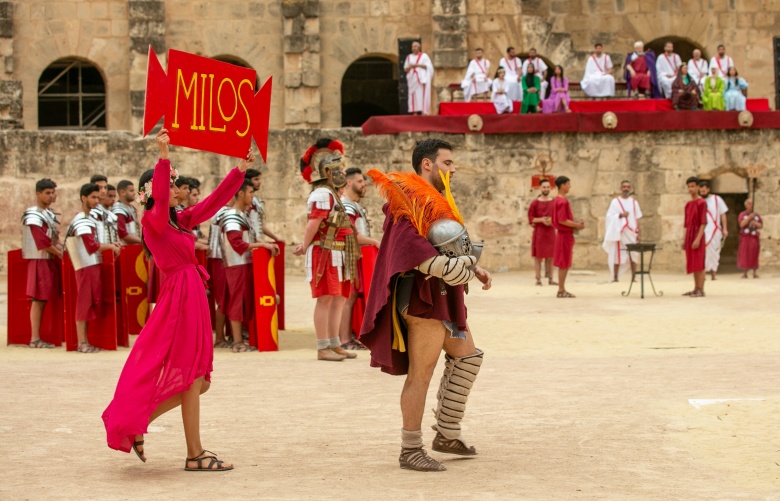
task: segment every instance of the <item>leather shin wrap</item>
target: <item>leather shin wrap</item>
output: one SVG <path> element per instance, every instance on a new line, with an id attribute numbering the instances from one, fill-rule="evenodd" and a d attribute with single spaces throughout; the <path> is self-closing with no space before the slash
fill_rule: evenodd
<path id="1" fill-rule="evenodd" d="M 445 368 L 437 395 L 438 405 L 434 413 L 437 421 L 436 428 L 446 439 L 460 439 L 461 431 L 460 423 L 463 418 L 469 394 L 483 362 L 483 352 L 478 349 L 476 354 L 461 358 L 455 358 L 445 355 Z"/>

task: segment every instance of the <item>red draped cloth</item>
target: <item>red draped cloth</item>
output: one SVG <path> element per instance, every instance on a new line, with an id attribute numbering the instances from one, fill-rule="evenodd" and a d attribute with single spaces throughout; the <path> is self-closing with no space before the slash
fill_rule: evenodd
<path id="1" fill-rule="evenodd" d="M 760 231 L 747 226 L 740 229 L 740 234 L 737 258 L 737 267 L 741 270 L 754 270 L 759 268 L 760 240 Z M 749 211 L 744 211 L 739 214 L 738 219 L 740 224 L 744 219 L 750 215 Z M 755 221 L 762 222 L 761 217 L 755 213 Z"/>
<path id="2" fill-rule="evenodd" d="M 631 88 L 635 90 L 640 89 L 649 91 L 651 87 L 650 73 L 644 56 L 641 56 L 630 63 L 636 74 L 631 77 Z"/>
<path id="3" fill-rule="evenodd" d="M 706 226 L 707 218 L 707 205 L 705 199 L 700 198 L 687 202 L 685 208 L 685 226 L 686 232 L 684 244 L 687 264 L 687 274 L 704 271 L 705 267 L 706 246 L 704 236 L 701 238 L 699 247 L 694 250 L 692 246 L 701 226 Z"/>
<path id="4" fill-rule="evenodd" d="M 437 255 L 438 251 L 423 237 L 416 230 L 409 220 L 404 217 L 395 223 L 387 205 L 382 208 L 386 217 L 383 229 L 383 236 L 376 262 L 368 296 L 368 300 L 359 341 L 371 350 L 371 365 L 391 375 L 405 375 L 408 371 L 408 351 L 400 351 L 392 348 L 393 338 L 392 318 L 394 286 L 399 273 L 414 273 L 414 282 L 407 314 L 414 317 L 452 322 L 461 332 L 467 329 L 463 286 L 451 287 L 435 277 L 426 280 L 426 276 L 414 269 L 426 260 Z"/>
<path id="5" fill-rule="evenodd" d="M 535 199 L 531 204 L 528 211 L 528 218 L 529 222 L 533 227 L 532 243 L 531 247 L 532 257 L 537 258 L 552 258 L 554 254 L 555 234 L 555 228 L 541 223 L 534 224 L 532 221 L 536 218 L 552 217 L 553 200 L 545 201 Z"/>

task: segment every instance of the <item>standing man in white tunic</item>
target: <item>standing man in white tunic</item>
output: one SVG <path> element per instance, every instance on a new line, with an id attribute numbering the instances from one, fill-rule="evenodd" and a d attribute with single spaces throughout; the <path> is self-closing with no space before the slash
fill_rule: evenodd
<path id="1" fill-rule="evenodd" d="M 548 67 L 542 59 L 538 57 L 537 52 L 535 48 L 531 48 L 527 59 L 523 62 L 522 71 L 522 75 L 526 75 L 528 66 L 528 65 L 532 63 L 535 70 L 535 75 L 539 76 L 541 83 L 541 87 L 539 95 L 540 97 L 540 101 L 546 98 L 546 93 L 548 85 L 547 79 Z"/>
<path id="2" fill-rule="evenodd" d="M 607 213 L 605 223 L 605 235 L 602 247 L 607 252 L 609 269 L 613 282 L 617 282 L 619 277 L 630 265 L 632 272 L 632 280 L 636 270 L 637 252 L 628 252 L 627 245 L 639 242 L 639 221 L 642 217 L 642 213 L 638 203 L 632 196 L 632 186 L 630 181 L 624 179 L 621 183 L 621 195 L 612 200 Z"/>
<path id="3" fill-rule="evenodd" d="M 672 86 L 677 77 L 678 68 L 683 64 L 680 56 L 673 52 L 673 43 L 669 41 L 665 43 L 664 52 L 656 59 L 656 69 L 659 86 L 665 98 L 671 98 L 672 94 Z"/>
<path id="4" fill-rule="evenodd" d="M 601 43 L 597 43 L 594 47 L 595 51 L 589 58 L 587 62 L 584 75 L 580 83 L 582 91 L 589 97 L 601 98 L 614 96 L 615 92 L 615 80 L 612 74 L 613 63 L 609 55 L 603 53 L 603 47 Z"/>
<path id="5" fill-rule="evenodd" d="M 506 96 L 512 101 L 522 101 L 522 88 L 520 82 L 522 67 L 522 61 L 516 55 L 515 47 L 507 47 L 506 56 L 499 61 L 499 67 L 505 68 L 505 84 Z"/>
<path id="6" fill-rule="evenodd" d="M 705 79 L 709 74 L 709 66 L 706 60 L 701 57 L 701 51 L 698 49 L 694 49 L 692 59 L 689 60 L 688 65 L 688 75 L 701 87 Z"/>
<path id="7" fill-rule="evenodd" d="M 428 55 L 421 51 L 421 43 L 416 41 L 412 43 L 412 53 L 406 56 L 404 65 L 404 69 L 407 75 L 408 95 L 408 110 L 410 114 L 417 115 L 430 115 L 431 101 L 431 85 L 434 69 L 431 60 Z"/>
<path id="8" fill-rule="evenodd" d="M 727 77 L 728 69 L 734 66 L 734 63 L 732 58 L 726 55 L 725 50 L 725 46 L 721 44 L 717 48 L 717 56 L 712 57 L 710 63 L 710 68 L 717 68 L 719 77 L 724 79 Z"/>
<path id="9" fill-rule="evenodd" d="M 489 76 L 490 68 L 490 61 L 484 58 L 482 47 L 475 49 L 475 58 L 471 60 L 468 66 L 466 75 L 460 86 L 463 90 L 465 102 L 470 102 L 473 96 L 490 92 L 492 82 Z"/>
<path id="10" fill-rule="evenodd" d="M 706 247 L 705 268 L 705 272 L 709 272 L 712 280 L 716 280 L 716 275 L 719 265 L 720 256 L 723 240 L 728 237 L 727 217 L 728 207 L 721 197 L 711 192 L 711 183 L 707 180 L 699 180 L 699 195 L 706 201 L 707 207 L 707 222 L 704 233 L 704 240 Z"/>

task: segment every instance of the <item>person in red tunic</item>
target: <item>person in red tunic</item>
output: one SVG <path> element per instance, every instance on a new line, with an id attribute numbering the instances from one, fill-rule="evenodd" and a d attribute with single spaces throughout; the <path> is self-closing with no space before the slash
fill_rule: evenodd
<path id="1" fill-rule="evenodd" d="M 59 242 L 56 217 L 50 208 L 56 198 L 56 182 L 44 177 L 36 183 L 36 205 L 27 209 L 23 215 L 22 252 L 24 259 L 28 260 L 26 294 L 32 301 L 30 312 L 31 338 L 29 345 L 32 348 L 54 348 L 53 344 L 43 341 L 40 337 L 40 328 L 46 303 L 56 298 L 62 294 L 60 282 L 61 270 L 62 246 Z"/>
<path id="2" fill-rule="evenodd" d="M 118 199 L 113 205 L 111 209 L 114 214 L 117 218 L 117 233 L 120 240 L 126 244 L 141 244 L 140 231 L 140 226 L 136 208 L 133 204 L 136 199 L 136 190 L 132 181 L 126 180 L 121 180 L 117 185 L 117 193 Z"/>
<path id="3" fill-rule="evenodd" d="M 102 298 L 101 264 L 102 260 L 101 252 L 108 250 L 113 251 L 116 256 L 120 253 L 120 243 L 99 244 L 97 223 L 88 215 L 99 203 L 100 186 L 93 183 L 87 183 L 81 187 L 80 192 L 82 211 L 76 214 L 71 223 L 67 233 L 66 246 L 75 270 L 77 293 L 75 315 L 78 343 L 77 352 L 82 353 L 93 353 L 101 350 L 90 345 L 87 338 L 88 322 L 103 317 Z"/>
<path id="4" fill-rule="evenodd" d="M 687 274 L 694 274 L 694 290 L 682 295 L 692 297 L 704 297 L 704 292 L 706 245 L 703 239 L 705 227 L 707 223 L 707 205 L 705 200 L 699 196 L 698 177 L 689 177 L 686 182 L 691 199 L 685 205 L 685 232 L 682 247 L 686 254 Z"/>
<path id="5" fill-rule="evenodd" d="M 247 211 L 251 206 L 255 191 L 251 180 L 244 179 L 243 183 L 234 197 L 231 208 L 221 214 L 219 221 L 223 238 L 222 245 L 223 264 L 227 288 L 227 296 L 225 313 L 230 322 L 233 339 L 232 352 L 258 351 L 255 347 L 244 343 L 242 336 L 242 325 L 251 321 L 254 317 L 254 299 L 252 264 L 252 250 L 259 248 L 267 248 L 275 257 L 279 252 L 279 248 L 274 244 L 256 241 L 254 231 L 246 215 Z"/>
<path id="6" fill-rule="evenodd" d="M 753 207 L 753 201 L 749 198 L 745 203 L 746 210 L 741 212 L 738 217 L 739 231 L 739 244 L 737 258 L 737 265 L 738 269 L 743 270 L 742 278 L 748 278 L 748 271 L 753 269 L 753 278 L 758 278 L 758 274 L 760 249 L 760 231 L 763 226 L 763 221 L 760 215 L 754 212 Z"/>
<path id="7" fill-rule="evenodd" d="M 427 454 L 423 447 L 421 427 L 426 397 L 434 370 L 443 350 L 445 354 L 445 371 L 439 386 L 433 451 L 465 456 L 477 455 L 476 449 L 468 444 L 460 432 L 469 393 L 482 365 L 483 352 L 475 347 L 473 336 L 468 326 L 463 287 L 474 277 L 482 282 L 484 291 L 491 287 L 492 279 L 489 273 L 477 265 L 473 255 L 456 255 L 451 248 L 444 255 L 428 241 L 429 229 L 441 219 L 459 219 L 449 188 L 449 175 L 455 173 L 451 144 L 432 137 L 418 143 L 413 151 L 412 164 L 416 173 L 393 173 L 391 178 L 375 170 L 367 172 L 389 201 L 383 208 L 386 217 L 359 341 L 371 350 L 371 365 L 391 375 L 407 375 L 400 398 L 402 417 L 400 468 L 421 471 L 445 471 L 445 466 Z M 458 238 L 460 253 L 472 251 L 470 241 L 463 242 L 464 230 Z M 413 216 L 414 214 L 441 215 L 437 218 Z"/>
<path id="8" fill-rule="evenodd" d="M 357 283 L 357 261 L 360 251 L 351 223 L 337 191 L 347 185 L 343 167 L 343 144 L 330 138 L 321 138 L 303 154 L 300 163 L 300 171 L 303 178 L 313 186 L 307 201 L 308 220 L 302 243 L 295 248 L 293 254 L 297 256 L 305 255 L 307 281 L 310 283 L 312 295 L 316 300 L 314 323 L 317 340 L 317 360 L 330 361 L 339 361 L 356 358 L 356 354 L 349 352 L 341 347 L 339 329 L 344 305 L 351 292 L 351 282 Z"/>
<path id="9" fill-rule="evenodd" d="M 572 213 L 570 204 L 566 197 L 571 188 L 571 183 L 569 178 L 565 176 L 560 176 L 555 179 L 555 183 L 558 190 L 558 196 L 553 200 L 552 215 L 552 225 L 557 230 L 554 246 L 554 254 L 553 263 L 558 269 L 558 278 L 559 286 L 557 298 L 574 298 L 575 296 L 564 289 L 568 271 L 572 267 L 574 240 L 573 229 L 584 229 L 584 221 L 575 221 Z"/>
<path id="10" fill-rule="evenodd" d="M 541 267 L 544 262 L 545 274 L 549 285 L 559 285 L 553 279 L 553 268 L 552 263 L 554 255 L 555 230 L 552 226 L 552 214 L 553 200 L 550 196 L 551 184 L 549 180 L 545 178 L 540 183 L 541 194 L 531 202 L 528 212 L 528 219 L 533 229 L 531 252 L 535 262 L 535 271 L 536 285 L 541 286 Z"/>

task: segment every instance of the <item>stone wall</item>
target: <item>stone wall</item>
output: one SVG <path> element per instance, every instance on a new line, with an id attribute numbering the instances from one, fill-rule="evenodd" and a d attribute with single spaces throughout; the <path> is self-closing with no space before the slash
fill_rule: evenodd
<path id="1" fill-rule="evenodd" d="M 762 163 L 770 167 L 763 173 L 756 199 L 756 208 L 766 218 L 762 239 L 762 266 L 780 266 L 780 172 L 774 161 L 780 153 L 780 130 L 748 130 L 740 131 L 656 132 L 637 133 L 486 135 L 476 134 L 443 136 L 454 144 L 457 169 L 453 190 L 474 239 L 487 242 L 483 263 L 490 268 L 529 269 L 532 265 L 529 248 L 531 233 L 525 213 L 535 194 L 530 188 L 534 160 L 539 153 L 550 153 L 555 163 L 553 174 L 569 176 L 572 180 L 571 200 L 575 217 L 585 219 L 587 228 L 579 233 L 575 250 L 575 268 L 602 268 L 607 260 L 600 246 L 606 209 L 623 178 L 633 181 L 645 218 L 642 222 L 643 240 L 657 242 L 661 247 L 656 263 L 660 269 L 682 271 L 683 265 L 679 245 L 683 229 L 683 207 L 688 198 L 684 182 L 689 175 L 722 176 L 716 186 L 741 185 L 734 176 L 744 176 L 744 167 Z M 0 211 L 8 216 L 0 220 L 0 272 L 6 268 L 5 251 L 19 245 L 19 216 L 34 200 L 34 180 L 51 176 L 59 185 L 56 209 L 66 223 L 78 209 L 78 189 L 95 171 L 107 174 L 113 184 L 123 178 L 134 180 L 157 160 L 153 141 L 122 132 L 82 133 L 17 131 L 0 131 Z M 272 130 L 269 141 L 268 165 L 264 167 L 263 197 L 267 202 L 270 228 L 289 242 L 300 241 L 305 223 L 305 198 L 309 190 L 298 174 L 298 157 L 321 133 L 345 142 L 348 165 L 386 170 L 410 169 L 411 152 L 416 141 L 429 136 L 425 134 L 363 136 L 358 129 L 320 130 Z M 193 175 L 204 181 L 204 191 L 209 192 L 236 160 L 191 150 L 173 148 L 172 161 L 183 175 Z M 373 190 L 365 201 L 378 232 L 381 227 L 381 202 Z M 300 259 L 287 255 L 290 266 L 301 266 Z"/>
<path id="2" fill-rule="evenodd" d="M 602 42 L 618 68 L 635 40 L 652 41 L 674 38 L 702 47 L 706 56 L 712 56 L 721 42 L 750 85 L 750 96 L 774 99 L 773 51 L 772 42 L 780 20 L 780 2 L 767 0 L 641 0 L 588 1 L 540 0 L 331 0 L 227 0 L 219 2 L 199 0 L 47 0 L 35 1 L 0 1 L 0 81 L 16 82 L 0 85 L 0 127 L 37 129 L 37 85 L 42 71 L 59 57 L 78 57 L 97 65 L 107 82 L 107 129 L 139 132 L 142 113 L 147 47 L 178 49 L 210 57 L 230 55 L 257 70 L 262 83 L 271 75 L 276 76 L 272 99 L 271 128 L 328 128 L 341 126 L 341 81 L 348 66 L 363 56 L 381 56 L 397 63 L 399 38 L 420 37 L 436 68 L 433 84 L 439 99 L 448 99 L 447 84 L 460 81 L 476 46 L 484 48 L 495 69 L 507 46 L 513 45 L 521 55 L 533 47 L 547 60 L 564 66 L 571 80 L 579 80 L 594 42 Z"/>

